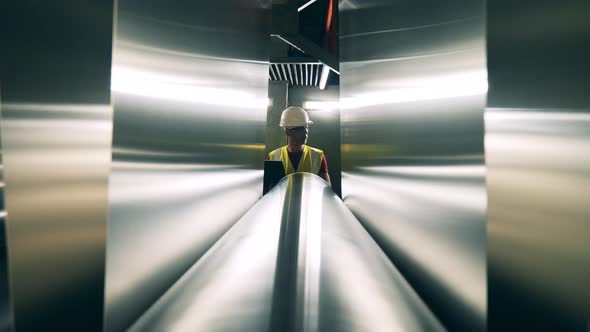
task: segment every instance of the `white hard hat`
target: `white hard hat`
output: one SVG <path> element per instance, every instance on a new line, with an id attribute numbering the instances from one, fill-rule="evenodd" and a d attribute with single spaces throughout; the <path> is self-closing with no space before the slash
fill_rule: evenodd
<path id="1" fill-rule="evenodd" d="M 314 123 L 309 119 L 307 112 L 303 108 L 294 106 L 290 106 L 282 112 L 279 126 L 284 127 L 291 127 L 308 126 Z"/>

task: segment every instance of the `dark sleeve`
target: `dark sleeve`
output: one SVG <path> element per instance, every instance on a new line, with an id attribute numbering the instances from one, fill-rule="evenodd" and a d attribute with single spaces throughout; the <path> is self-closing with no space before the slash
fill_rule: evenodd
<path id="1" fill-rule="evenodd" d="M 327 173 L 328 173 L 328 168 L 327 161 L 325 155 L 323 155 L 322 161 L 319 172 L 318 174 Z"/>

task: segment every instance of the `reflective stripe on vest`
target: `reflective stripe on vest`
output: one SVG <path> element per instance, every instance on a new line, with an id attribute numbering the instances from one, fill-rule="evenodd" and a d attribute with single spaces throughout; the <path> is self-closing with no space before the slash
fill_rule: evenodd
<path id="1" fill-rule="evenodd" d="M 323 151 L 304 145 L 303 148 L 303 153 L 300 160 L 297 170 L 295 170 L 290 160 L 288 155 L 288 151 L 286 146 L 275 150 L 269 153 L 268 158 L 269 160 L 282 161 L 285 171 L 285 175 L 297 172 L 307 172 L 311 173 L 318 174 L 320 170 L 323 157 Z"/>

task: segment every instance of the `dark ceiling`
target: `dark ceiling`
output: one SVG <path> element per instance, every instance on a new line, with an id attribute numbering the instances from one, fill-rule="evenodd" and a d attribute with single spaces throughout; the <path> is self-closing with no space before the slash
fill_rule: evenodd
<path id="1" fill-rule="evenodd" d="M 321 48 L 332 55 L 337 59 L 337 0 L 333 0 L 332 7 L 333 13 L 331 19 L 332 21 L 330 34 L 326 32 L 326 26 L 328 18 L 329 8 L 331 4 L 331 0 L 316 0 L 297 13 L 297 33 L 305 39 Z M 305 76 L 302 72 L 308 69 L 308 73 L 312 75 L 311 82 L 317 82 L 321 73 L 321 67 L 310 65 L 311 62 L 320 62 L 311 55 L 305 53 L 277 38 L 271 38 L 271 63 L 270 80 L 289 80 L 291 85 L 310 85 L 308 84 L 300 84 L 302 80 L 290 79 L 296 75 Z M 278 4 L 273 4 L 273 20 L 277 20 L 281 21 L 286 20 L 284 12 L 275 9 Z M 336 73 L 332 72 L 328 79 L 328 85 L 335 85 L 339 84 L 339 77 Z M 297 8 L 305 5 L 310 0 L 297 0 Z M 279 5 L 285 6 L 286 1 L 275 1 L 284 3 Z M 303 63 L 308 64 L 307 67 Z M 290 74 L 288 70 L 292 70 Z"/>

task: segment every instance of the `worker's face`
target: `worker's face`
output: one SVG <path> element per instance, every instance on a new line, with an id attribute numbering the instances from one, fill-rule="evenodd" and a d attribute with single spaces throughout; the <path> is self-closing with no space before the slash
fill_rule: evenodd
<path id="1" fill-rule="evenodd" d="M 287 127 L 285 130 L 287 136 L 291 137 L 293 143 L 300 145 L 302 145 L 306 143 L 308 136 L 308 127 L 300 126 L 298 127 Z"/>

